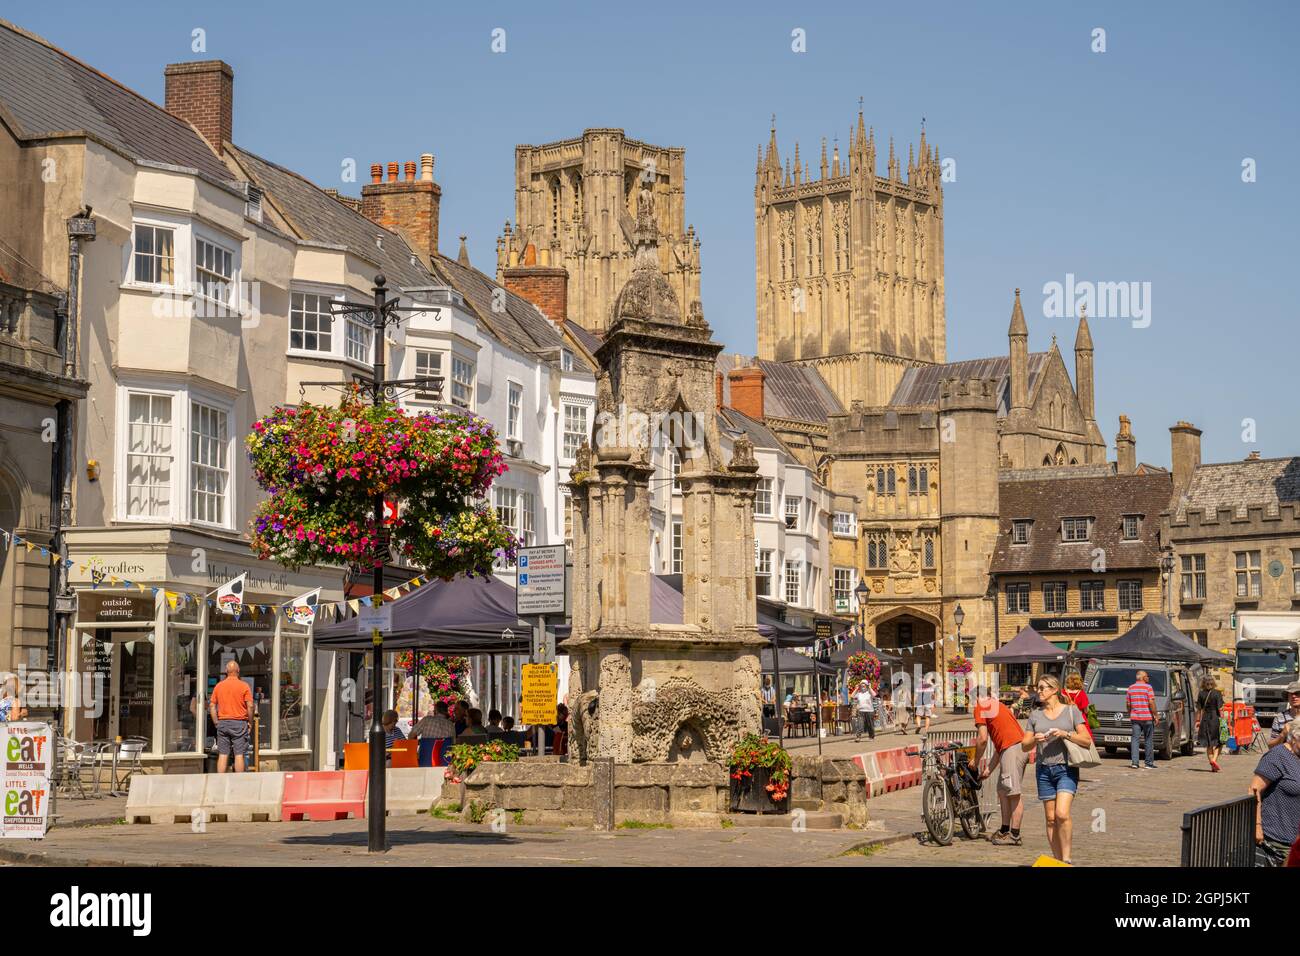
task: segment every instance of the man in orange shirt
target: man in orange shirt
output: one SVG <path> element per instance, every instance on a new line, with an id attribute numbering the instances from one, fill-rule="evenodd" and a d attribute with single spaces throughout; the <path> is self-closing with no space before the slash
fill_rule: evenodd
<path id="1" fill-rule="evenodd" d="M 240 667 L 234 659 L 226 664 L 226 677 L 215 686 L 210 701 L 210 716 L 216 727 L 218 751 L 218 773 L 226 773 L 230 754 L 234 754 L 234 772 L 245 772 L 245 755 L 249 741 L 253 711 L 253 699 L 249 687 L 240 677 Z"/>
<path id="2" fill-rule="evenodd" d="M 1024 734 L 1023 728 L 1008 708 L 999 701 L 990 688 L 982 687 L 977 692 L 975 719 L 977 732 L 976 753 L 980 755 L 980 779 L 986 779 L 996 770 L 999 774 L 997 787 L 1001 816 L 1001 828 L 989 841 L 995 845 L 1021 845 L 1020 829 L 1023 815 L 1022 782 L 1029 755 L 1021 745 Z M 991 740 L 995 755 L 991 759 L 986 751 Z"/>

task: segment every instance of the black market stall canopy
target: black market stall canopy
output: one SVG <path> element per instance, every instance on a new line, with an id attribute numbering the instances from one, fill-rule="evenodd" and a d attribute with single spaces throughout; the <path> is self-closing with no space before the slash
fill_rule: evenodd
<path id="1" fill-rule="evenodd" d="M 449 581 L 434 580 L 388 604 L 392 610 L 392 630 L 384 635 L 384 650 L 420 650 L 451 655 L 526 653 L 530 650 L 532 625 L 515 614 L 515 588 L 494 577 L 472 577 L 460 576 Z M 371 635 L 357 633 L 357 621 L 355 617 L 316 627 L 313 640 L 317 649 L 339 651 L 366 651 L 372 648 Z"/>
<path id="2" fill-rule="evenodd" d="M 832 675 L 836 673 L 836 668 L 824 662 L 818 661 L 808 655 L 783 647 L 764 648 L 759 652 L 763 673 L 768 674 L 776 673 L 774 663 L 779 663 L 781 676 L 785 676 L 809 674 Z M 778 661 L 773 660 L 773 651 L 779 654 Z"/>
<path id="3" fill-rule="evenodd" d="M 1013 638 L 1000 648 L 983 656 L 986 663 L 1007 664 L 1057 663 L 1064 662 L 1069 655 L 1067 651 L 1048 641 L 1032 627 L 1026 626 Z"/>
<path id="4" fill-rule="evenodd" d="M 1148 613 L 1129 632 L 1075 656 L 1096 659 L 1162 661 L 1222 666 L 1232 666 L 1234 657 L 1207 649 L 1185 635 L 1164 615 Z"/>
<path id="5" fill-rule="evenodd" d="M 682 624 L 684 619 L 682 581 L 681 574 L 667 575 L 652 575 L 650 583 L 650 623 L 655 624 Z M 757 623 L 759 634 L 778 646 L 787 648 L 808 646 L 816 640 L 815 633 L 811 628 L 799 627 L 780 620 L 764 611 L 763 601 L 759 601 L 757 608 Z M 567 624 L 555 628 L 557 640 L 562 640 L 570 634 L 570 628 Z"/>
<path id="6" fill-rule="evenodd" d="M 848 638 L 840 648 L 829 655 L 828 663 L 838 668 L 846 666 L 850 657 L 860 653 L 867 653 L 876 657 L 881 664 L 901 664 L 904 660 L 901 655 L 879 649 L 865 638 L 862 634 L 858 633 Z"/>

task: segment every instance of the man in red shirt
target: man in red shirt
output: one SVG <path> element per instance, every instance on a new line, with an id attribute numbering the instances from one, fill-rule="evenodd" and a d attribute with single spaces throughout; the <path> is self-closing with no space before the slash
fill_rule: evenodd
<path id="1" fill-rule="evenodd" d="M 216 727 L 218 751 L 218 773 L 227 772 L 229 756 L 234 753 L 234 772 L 245 772 L 245 756 L 250 735 L 253 712 L 253 699 L 249 687 L 240 677 L 240 667 L 234 659 L 226 664 L 226 677 L 215 686 L 210 701 L 210 716 Z"/>
<path id="2" fill-rule="evenodd" d="M 1001 814 L 1001 828 L 989 841 L 995 845 L 1020 845 L 1022 841 L 1020 835 L 1023 813 L 1022 782 L 1029 755 L 1021 746 L 1025 731 L 1009 709 L 999 701 L 988 686 L 977 690 L 975 721 L 977 733 L 976 744 L 981 779 L 987 779 L 995 770 L 998 774 L 997 789 Z"/>

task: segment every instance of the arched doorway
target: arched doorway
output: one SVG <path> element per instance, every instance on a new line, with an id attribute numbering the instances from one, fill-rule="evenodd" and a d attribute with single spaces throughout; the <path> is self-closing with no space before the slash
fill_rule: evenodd
<path id="1" fill-rule="evenodd" d="M 911 609 L 903 609 L 896 612 L 891 612 L 873 622 L 873 635 L 870 639 L 878 648 L 900 654 L 904 658 L 900 669 L 912 675 L 918 666 L 923 673 L 937 669 L 938 653 L 936 646 L 937 627 L 933 618 Z"/>

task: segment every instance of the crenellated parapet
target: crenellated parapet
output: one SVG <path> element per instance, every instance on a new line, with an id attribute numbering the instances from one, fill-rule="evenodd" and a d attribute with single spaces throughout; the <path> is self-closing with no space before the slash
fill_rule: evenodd
<path id="1" fill-rule="evenodd" d="M 1175 506 L 1166 516 L 1168 527 L 1173 538 L 1277 536 L 1300 533 L 1300 503 L 1284 502 L 1273 505 L 1249 505 L 1233 508 L 1228 507 L 1178 510 L 1176 501 Z"/>

